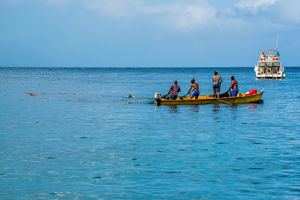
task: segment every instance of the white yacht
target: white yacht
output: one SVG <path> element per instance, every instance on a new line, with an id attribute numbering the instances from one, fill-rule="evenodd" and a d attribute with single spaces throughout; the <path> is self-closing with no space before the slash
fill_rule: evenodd
<path id="1" fill-rule="evenodd" d="M 284 68 L 279 60 L 279 54 L 278 50 L 272 49 L 265 49 L 261 51 L 260 59 L 254 69 L 254 70 L 256 73 L 256 77 L 259 79 L 280 79 L 285 78 L 286 75 L 284 73 Z"/>

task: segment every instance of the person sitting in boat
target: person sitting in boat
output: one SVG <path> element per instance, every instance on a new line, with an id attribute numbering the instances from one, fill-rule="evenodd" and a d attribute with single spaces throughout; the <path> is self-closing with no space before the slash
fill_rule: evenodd
<path id="1" fill-rule="evenodd" d="M 238 83 L 235 79 L 235 78 L 232 74 L 231 77 L 231 81 L 232 79 L 231 84 L 229 88 L 226 92 L 227 94 L 231 89 L 231 96 L 236 97 L 239 91 L 238 88 Z"/>
<path id="2" fill-rule="evenodd" d="M 171 95 L 169 99 L 170 100 L 176 100 L 178 96 L 178 94 L 181 90 L 179 85 L 178 84 L 177 80 L 175 80 L 173 85 L 171 87 L 168 93 L 167 92 L 167 97 L 171 92 Z"/>
<path id="3" fill-rule="evenodd" d="M 262 50 L 261 57 L 261 58 L 265 58 L 265 55 L 263 51 Z"/>
<path id="4" fill-rule="evenodd" d="M 221 83 L 223 82 L 222 78 L 219 74 L 218 71 L 216 71 L 214 72 L 213 81 L 213 95 L 215 98 L 215 94 L 217 90 L 217 97 L 220 98 L 220 91 Z"/>
<path id="5" fill-rule="evenodd" d="M 195 82 L 195 79 L 192 79 L 191 82 L 191 86 L 188 92 L 186 93 L 189 94 L 191 93 L 190 99 L 193 99 L 194 96 L 196 100 L 197 98 L 198 100 L 199 93 L 200 95 L 199 90 L 199 84 Z"/>

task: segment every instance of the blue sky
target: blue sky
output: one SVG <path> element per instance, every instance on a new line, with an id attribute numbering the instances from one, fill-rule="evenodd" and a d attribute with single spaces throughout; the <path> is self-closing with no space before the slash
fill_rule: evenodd
<path id="1" fill-rule="evenodd" d="M 300 28 L 300 0 L 294 0 L 13 0 L 12 0 L 0 0 L 0 66 L 44 66 L 113 67 L 196 67 L 253 66 L 257 61 L 261 48 L 275 48 L 276 37 L 280 38 L 278 48 L 281 54 L 281 60 L 285 66 L 299 66 L 300 38 L 299 34 Z"/>

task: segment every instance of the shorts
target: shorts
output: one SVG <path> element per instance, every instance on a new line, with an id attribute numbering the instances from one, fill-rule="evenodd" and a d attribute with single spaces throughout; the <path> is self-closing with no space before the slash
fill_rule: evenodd
<path id="1" fill-rule="evenodd" d="M 192 92 L 191 96 L 194 97 L 195 96 L 199 96 L 200 92 L 199 94 L 199 91 L 195 91 L 193 92 Z"/>
<path id="2" fill-rule="evenodd" d="M 218 84 L 213 84 L 213 89 L 219 89 L 221 85 L 220 83 L 216 83 Z"/>
<path id="3" fill-rule="evenodd" d="M 239 91 L 238 89 L 233 89 L 231 93 L 232 96 L 237 96 L 237 95 Z"/>
<path id="4" fill-rule="evenodd" d="M 178 95 L 171 94 L 170 97 L 172 100 L 176 100 Z"/>

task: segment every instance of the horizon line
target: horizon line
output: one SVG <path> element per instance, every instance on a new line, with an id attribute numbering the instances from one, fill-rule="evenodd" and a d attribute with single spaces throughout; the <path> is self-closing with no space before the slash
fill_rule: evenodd
<path id="1" fill-rule="evenodd" d="M 0 68 L 255 68 L 251 66 L 214 66 L 216 67 L 208 66 L 0 66 Z M 293 68 L 299 68 L 300 66 L 300 65 L 298 66 L 286 66 L 284 67 Z"/>

